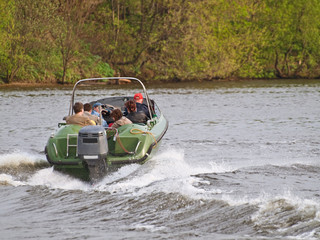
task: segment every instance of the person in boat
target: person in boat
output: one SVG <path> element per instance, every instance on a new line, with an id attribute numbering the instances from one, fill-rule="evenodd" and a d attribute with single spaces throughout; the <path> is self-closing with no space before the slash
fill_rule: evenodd
<path id="1" fill-rule="evenodd" d="M 89 119 L 89 117 L 83 115 L 84 111 L 84 107 L 82 103 L 80 102 L 76 102 L 73 107 L 73 109 L 75 114 L 71 116 L 66 117 L 66 124 L 74 124 L 79 125 L 83 127 L 84 126 L 91 125 L 95 125 L 95 122 Z"/>
<path id="2" fill-rule="evenodd" d="M 150 116 L 149 112 L 148 107 L 147 105 L 143 103 L 143 97 L 141 93 L 136 93 L 134 96 L 134 100 L 136 103 L 137 108 L 137 112 L 141 112 L 141 111 L 145 113 L 146 115 L 146 116 L 150 117 Z"/>
<path id="3" fill-rule="evenodd" d="M 96 124 L 97 125 L 98 125 L 100 121 L 99 122 L 99 117 L 95 115 L 92 115 L 92 107 L 90 103 L 85 103 L 84 106 L 84 111 L 83 115 L 89 117 L 89 119 L 94 121 Z"/>
<path id="4" fill-rule="evenodd" d="M 120 109 L 115 109 L 111 112 L 110 117 L 113 118 L 114 122 L 110 127 L 114 129 L 119 127 L 123 125 L 130 124 L 133 122 L 126 117 L 124 117 Z"/>
<path id="5" fill-rule="evenodd" d="M 100 119 L 100 113 L 102 104 L 100 102 L 96 102 L 93 106 L 93 111 L 92 109 L 91 115 L 96 116 Z M 104 127 L 108 127 L 108 123 L 102 118 L 101 117 L 102 121 L 102 126 Z"/>
<path id="6" fill-rule="evenodd" d="M 136 93 L 133 98 L 133 100 L 134 100 L 136 104 L 137 112 L 144 112 L 148 118 L 150 117 L 150 113 L 149 112 L 148 107 L 147 105 L 143 103 L 143 97 L 141 93 Z M 126 116 L 128 113 L 127 107 L 124 112 L 124 116 Z"/>
<path id="7" fill-rule="evenodd" d="M 93 106 L 93 110 L 92 110 L 91 114 L 96 116 L 99 117 L 100 115 L 100 109 L 102 104 L 100 102 L 96 102 Z"/>
<path id="8" fill-rule="evenodd" d="M 125 103 L 125 105 L 126 109 L 127 107 L 128 113 L 126 117 L 134 123 L 146 123 L 148 119 L 149 119 L 145 113 L 141 111 L 139 112 L 137 112 L 137 108 L 136 103 L 134 100 L 130 100 Z"/>

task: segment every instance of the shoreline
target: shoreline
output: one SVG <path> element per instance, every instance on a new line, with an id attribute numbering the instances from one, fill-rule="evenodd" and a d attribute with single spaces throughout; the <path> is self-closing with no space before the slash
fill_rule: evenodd
<path id="1" fill-rule="evenodd" d="M 295 78 L 291 79 L 287 78 L 280 78 L 264 79 L 260 78 L 254 79 L 241 79 L 237 78 L 239 79 L 224 79 L 202 80 L 194 80 L 180 81 L 170 80 L 172 81 L 165 80 L 161 80 L 143 81 L 145 85 L 160 84 L 189 84 L 200 83 L 198 84 L 205 83 L 209 83 L 238 82 L 244 82 L 267 81 L 271 81 L 269 82 L 278 81 L 320 81 L 320 79 L 300 78 Z M 55 87 L 63 88 L 64 87 L 73 87 L 75 83 L 63 83 L 65 84 L 58 83 L 54 83 L 46 82 L 42 83 L 20 82 L 15 82 L 13 83 L 0 83 L 0 89 L 7 88 L 35 88 L 39 87 L 43 88 L 48 87 L 50 88 Z M 108 82 L 104 83 L 107 85 L 114 86 L 129 86 L 134 83 L 129 82 L 125 81 L 125 82 L 118 83 L 120 82 Z"/>

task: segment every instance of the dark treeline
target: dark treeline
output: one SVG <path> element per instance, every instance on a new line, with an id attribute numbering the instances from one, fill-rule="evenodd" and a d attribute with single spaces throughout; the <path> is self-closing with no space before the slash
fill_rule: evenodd
<path id="1" fill-rule="evenodd" d="M 184 0 L 0 0 L 0 81 L 5 83 L 22 82 L 63 83 L 70 82 L 86 77 L 135 75 L 145 80 L 172 80 L 176 81 L 251 78 L 318 78 L 320 74 L 320 1 L 316 0 Z"/>

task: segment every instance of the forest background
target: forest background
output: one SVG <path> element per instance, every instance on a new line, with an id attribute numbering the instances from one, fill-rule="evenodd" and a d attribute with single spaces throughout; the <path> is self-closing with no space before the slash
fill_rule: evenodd
<path id="1" fill-rule="evenodd" d="M 85 77 L 114 76 L 135 76 L 147 81 L 179 81 L 254 78 L 320 78 L 320 1 L 315 0 L 146 0 L 0 0 L 0 83 L 26 82 L 37 83 L 70 83 Z"/>

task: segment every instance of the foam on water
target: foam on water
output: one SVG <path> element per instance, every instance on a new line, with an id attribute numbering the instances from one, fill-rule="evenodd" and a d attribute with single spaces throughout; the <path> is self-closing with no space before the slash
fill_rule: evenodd
<path id="1" fill-rule="evenodd" d="M 161 154 L 156 156 L 145 164 L 141 166 L 130 165 L 126 167 L 121 168 L 118 172 L 122 178 L 117 181 L 110 184 L 105 184 L 109 175 L 96 188 L 101 191 L 108 191 L 112 193 L 120 192 L 123 193 L 127 192 L 130 193 L 137 193 L 138 189 L 142 195 L 144 193 L 144 189 L 148 188 L 149 193 L 151 188 L 159 182 L 162 184 L 170 179 L 174 179 L 181 178 L 185 176 L 190 176 L 190 171 L 188 170 L 188 166 L 183 160 L 183 152 L 169 150 Z M 128 175 L 126 176 L 122 175 L 125 171 Z M 116 175 L 114 173 L 113 177 Z"/>
<path id="2" fill-rule="evenodd" d="M 221 200 L 225 202 L 230 206 L 239 206 L 248 204 L 252 206 L 256 206 L 258 210 L 251 218 L 257 228 L 265 228 L 272 222 L 278 223 L 279 231 L 285 231 L 289 224 L 282 224 L 286 219 L 279 218 L 278 213 L 294 210 L 298 215 L 292 216 L 300 219 L 297 224 L 303 224 L 307 221 L 320 221 L 320 204 L 315 200 L 296 197 L 288 190 L 278 194 L 277 196 L 262 191 L 259 197 L 251 197 L 247 195 L 240 196 L 231 194 L 225 190 L 211 185 L 210 181 L 202 179 L 196 176 L 197 174 L 210 173 L 221 173 L 230 171 L 230 167 L 226 163 L 218 164 L 212 161 L 206 166 L 191 165 L 186 161 L 183 149 L 167 149 L 154 157 L 143 165 L 133 164 L 124 166 L 106 176 L 99 182 L 93 185 L 53 170 L 53 167 L 48 167 L 37 169 L 29 176 L 27 180 L 22 181 L 14 176 L 6 173 L 0 174 L 0 184 L 5 185 L 19 186 L 23 185 L 36 186 L 43 186 L 53 189 L 108 192 L 115 195 L 127 196 L 141 196 L 159 192 L 169 194 L 176 193 L 191 199 L 208 201 L 215 200 Z M 0 166 L 14 166 L 18 169 L 21 164 L 28 164 L 32 165 L 45 161 L 37 156 L 26 153 L 14 153 L 8 154 L 0 155 Z M 202 188 L 207 185 L 211 187 Z"/>
<path id="3" fill-rule="evenodd" d="M 291 194 L 291 191 L 284 194 L 276 196 L 271 196 L 267 199 L 260 199 L 259 210 L 250 217 L 256 228 L 268 232 L 278 235 L 295 235 L 299 239 L 318 239 L 316 231 L 312 231 L 313 228 L 319 228 L 320 226 L 319 220 L 320 212 L 320 205 L 318 201 L 311 199 L 302 199 Z"/>
<path id="4" fill-rule="evenodd" d="M 165 229 L 166 228 L 162 226 L 160 227 L 156 227 L 155 225 L 140 223 L 135 223 L 130 226 L 131 230 L 143 231 L 147 231 L 146 230 L 151 232 L 155 232 L 160 231 Z"/>
<path id="5" fill-rule="evenodd" d="M 231 171 L 230 167 L 224 163 L 218 164 L 212 161 L 206 166 L 198 166 L 195 164 L 186 163 L 184 150 L 180 149 L 168 149 L 154 157 L 143 165 L 133 164 L 124 166 L 106 176 L 100 181 L 92 185 L 72 177 L 53 170 L 53 167 L 43 167 L 40 169 L 34 169 L 35 172 L 30 174 L 26 181 L 19 181 L 15 176 L 7 175 L 3 178 L 2 182 L 15 186 L 22 184 L 33 186 L 45 186 L 49 188 L 56 189 L 90 191 L 105 191 L 114 194 L 134 194 L 138 196 L 153 192 L 176 193 L 192 198 L 199 199 L 199 198 L 210 199 L 212 195 L 223 193 L 222 189 L 211 189 L 210 192 L 204 189 L 198 188 L 198 184 L 210 184 L 209 182 L 196 177 L 194 175 L 205 173 L 214 173 L 227 172 Z M 39 156 L 17 151 L 16 153 L 0 155 L 0 167 L 13 168 L 23 172 L 21 166 L 26 164 L 32 166 L 41 163 L 47 162 Z"/>
<path id="6" fill-rule="evenodd" d="M 43 159 L 44 155 L 37 155 L 24 152 L 17 151 L 9 154 L 4 154 L 0 155 L 0 166 L 4 171 L 8 169 L 10 170 L 14 170 L 12 174 L 5 173 L 0 175 L 0 183 L 15 186 L 26 185 L 35 186 L 39 185 L 46 186 L 50 188 L 56 188 L 70 190 L 77 189 L 86 191 L 88 188 L 87 184 L 66 175 L 60 173 L 56 171 L 53 171 L 53 167 L 48 167 L 49 165 L 46 160 Z M 29 174 L 26 180 L 19 180 L 21 174 Z"/>
<path id="7" fill-rule="evenodd" d="M 95 186 L 95 189 L 101 191 L 107 191 L 116 194 L 134 194 L 138 196 L 145 194 L 149 194 L 153 192 L 176 193 L 192 198 L 207 198 L 207 195 L 220 193 L 223 191 L 219 189 L 214 189 L 209 193 L 203 189 L 197 187 L 199 183 L 208 184 L 208 182 L 195 177 L 196 174 L 210 172 L 219 172 L 229 170 L 220 165 L 210 164 L 206 167 L 200 166 L 198 167 L 192 166 L 185 161 L 184 152 L 183 150 L 175 149 L 168 149 L 141 166 L 137 165 L 130 165 L 122 168 L 112 175 L 111 178 L 114 182 L 110 181 L 110 176 L 107 177 Z M 119 177 L 117 181 L 115 181 L 117 177 Z"/>
<path id="8" fill-rule="evenodd" d="M 91 188 L 90 187 L 87 183 L 84 182 L 53 170 L 53 167 L 52 167 L 40 170 L 30 177 L 29 181 L 28 179 L 28 184 L 34 186 L 40 185 L 56 189 L 56 188 L 60 189 L 69 190 L 79 190 L 86 191 Z"/>
<path id="9" fill-rule="evenodd" d="M 0 168 L 1 166 L 12 167 L 17 167 L 20 165 L 25 164 L 34 165 L 38 163 L 42 163 L 47 162 L 43 159 L 43 155 L 36 155 L 24 152 L 16 151 L 16 152 L 8 154 L 4 154 L 0 155 Z"/>
<path id="10" fill-rule="evenodd" d="M 5 174 L 0 174 L 0 185 L 9 185 L 17 187 L 18 186 L 24 185 L 26 184 L 22 182 L 14 179 L 11 175 Z"/>
<path id="11" fill-rule="evenodd" d="M 287 192 L 274 196 L 265 194 L 259 198 L 248 202 L 252 204 L 258 204 L 259 210 L 252 218 L 252 220 L 257 221 L 263 218 L 266 214 L 271 215 L 273 214 L 281 208 L 287 208 L 287 210 L 295 209 L 295 211 L 300 212 L 304 212 L 305 215 L 314 216 L 314 219 L 319 220 L 320 214 L 320 204 L 317 200 L 313 199 L 302 199 L 297 196 L 295 196 L 291 192 Z"/>
<path id="12" fill-rule="evenodd" d="M 141 165 L 137 164 L 129 164 L 131 165 L 126 165 L 120 168 L 116 171 L 106 175 L 102 180 L 94 185 L 94 188 L 97 190 L 102 190 L 103 192 L 103 188 L 104 186 L 109 184 L 109 185 L 116 181 L 120 181 L 122 179 L 127 177 L 138 169 Z"/>

